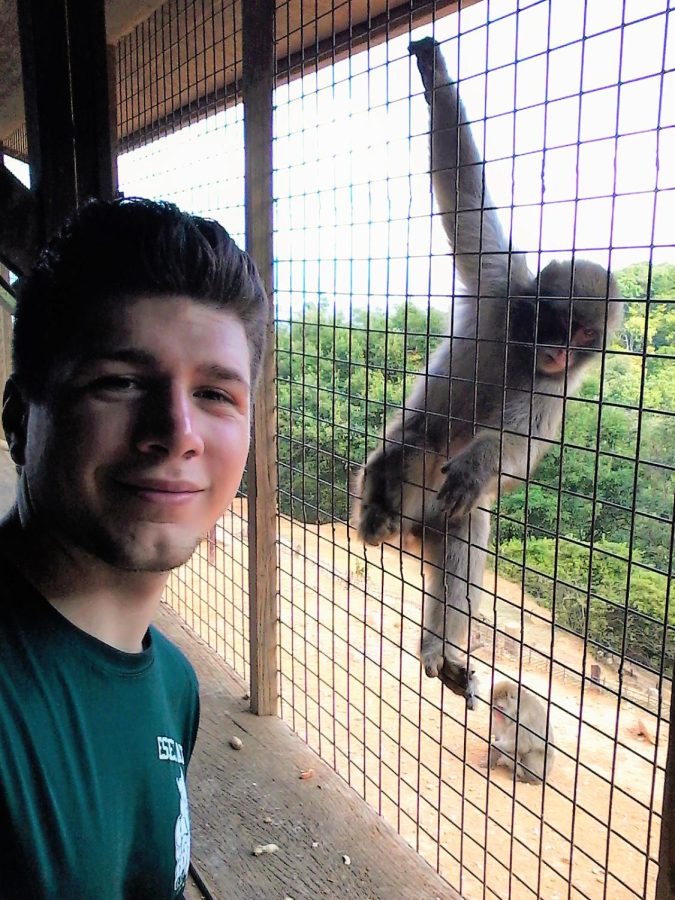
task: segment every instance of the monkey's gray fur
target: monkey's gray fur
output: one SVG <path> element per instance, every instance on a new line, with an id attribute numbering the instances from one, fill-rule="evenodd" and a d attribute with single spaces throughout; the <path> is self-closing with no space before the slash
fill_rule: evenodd
<path id="1" fill-rule="evenodd" d="M 371 454 L 356 481 L 354 518 L 362 541 L 376 545 L 396 535 L 421 539 L 421 551 L 426 565 L 421 659 L 427 676 L 440 678 L 472 706 L 476 680 L 469 662 L 469 624 L 479 611 L 490 523 L 489 508 L 497 493 L 527 478 L 560 432 L 564 398 L 578 389 L 588 362 L 597 358 L 620 321 L 622 308 L 615 282 L 603 267 L 587 261 L 550 262 L 536 277 L 529 273 L 524 254 L 511 251 L 483 180 L 483 162 L 475 144 L 455 85 L 449 77 L 438 44 L 428 37 L 409 46 L 416 59 L 431 112 L 430 140 L 431 172 L 434 195 L 465 293 L 454 301 L 450 339 L 440 347 L 406 399 L 404 411 L 388 426 L 383 445 Z"/>

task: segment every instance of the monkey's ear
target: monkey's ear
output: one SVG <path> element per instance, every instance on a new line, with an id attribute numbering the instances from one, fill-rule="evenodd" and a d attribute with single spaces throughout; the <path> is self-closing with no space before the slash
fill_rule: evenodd
<path id="1" fill-rule="evenodd" d="M 16 465 L 20 467 L 25 464 L 25 453 L 27 430 L 28 411 L 29 405 L 14 376 L 10 376 L 4 388 L 2 412 L 2 422 L 11 458 Z"/>

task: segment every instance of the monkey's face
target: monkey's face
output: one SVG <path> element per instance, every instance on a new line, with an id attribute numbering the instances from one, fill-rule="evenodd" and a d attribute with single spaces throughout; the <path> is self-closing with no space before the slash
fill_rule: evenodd
<path id="1" fill-rule="evenodd" d="M 541 271 L 538 287 L 538 297 L 524 302 L 516 322 L 525 340 L 534 340 L 537 372 L 548 377 L 560 379 L 597 358 L 621 320 L 622 304 L 617 298 L 616 284 L 603 267 L 587 261 L 580 261 L 574 264 L 567 262 L 551 262 Z"/>
<path id="2" fill-rule="evenodd" d="M 549 377 L 562 378 L 573 369 L 592 361 L 602 347 L 602 340 L 604 328 L 601 318 L 605 311 L 599 307 L 606 305 L 601 301 L 567 301 L 543 299 L 539 301 L 536 329 L 536 355 L 537 371 Z"/>
<path id="3" fill-rule="evenodd" d="M 494 689 L 492 701 L 493 711 L 493 715 L 496 727 L 502 727 L 516 718 L 517 702 L 517 688 L 509 684 L 505 684 L 501 683 Z"/>

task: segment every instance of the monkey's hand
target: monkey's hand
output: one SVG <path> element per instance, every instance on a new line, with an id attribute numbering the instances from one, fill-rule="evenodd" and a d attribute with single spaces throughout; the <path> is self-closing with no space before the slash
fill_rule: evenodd
<path id="1" fill-rule="evenodd" d="M 474 670 L 470 670 L 461 664 L 447 658 L 443 653 L 443 642 L 428 631 L 423 638 L 421 658 L 426 675 L 431 678 L 438 677 L 448 689 L 454 693 L 465 697 L 469 709 L 473 710 L 475 706 L 475 698 L 478 682 Z"/>
<path id="2" fill-rule="evenodd" d="M 461 455 L 444 464 L 440 471 L 446 476 L 438 492 L 437 496 L 440 507 L 445 510 L 450 519 L 459 519 L 468 514 L 477 504 L 484 490 L 484 485 L 469 460 Z"/>
<path id="3" fill-rule="evenodd" d="M 394 507 L 386 502 L 386 498 L 382 497 L 377 500 L 373 499 L 360 502 L 357 520 L 357 529 L 359 537 L 364 543 L 373 546 L 379 545 L 396 534 L 399 530 L 400 514 Z"/>
<path id="4" fill-rule="evenodd" d="M 425 90 L 425 98 L 431 106 L 434 87 L 439 85 L 448 83 L 449 79 L 444 59 L 441 52 L 439 43 L 430 36 L 417 41 L 411 42 L 408 49 L 411 56 L 416 56 L 417 64 Z"/>
<path id="5" fill-rule="evenodd" d="M 359 499 L 355 508 L 353 522 L 357 529 L 359 537 L 364 543 L 376 546 L 393 536 L 399 531 L 401 521 L 402 471 L 402 452 L 396 446 L 393 450 L 381 448 L 374 453 L 358 476 L 355 491 Z"/>

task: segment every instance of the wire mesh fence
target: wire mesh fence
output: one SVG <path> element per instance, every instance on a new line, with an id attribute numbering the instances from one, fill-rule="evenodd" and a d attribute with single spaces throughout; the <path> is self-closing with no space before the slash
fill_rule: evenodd
<path id="1" fill-rule="evenodd" d="M 244 137 L 240 82 L 241 54 L 240 8 L 234 3 L 187 3 L 171 0 L 120 42 L 117 48 L 117 124 L 121 152 L 118 160 L 119 188 L 125 196 L 141 196 L 171 201 L 194 213 L 219 219 L 241 246 L 245 244 L 244 201 Z M 247 526 L 246 499 L 240 496 L 203 541 L 187 566 L 172 572 L 164 598 L 187 622 L 246 681 L 250 673 Z"/>
<path id="2" fill-rule="evenodd" d="M 3 141 L 1 146 L 2 152 L 7 154 L 23 162 L 27 162 L 28 158 L 28 149 L 26 127 L 22 125 L 14 131 Z"/>
<path id="3" fill-rule="evenodd" d="M 275 131 L 275 231 L 279 445 L 281 714 L 465 896 L 648 896 L 653 894 L 672 661 L 669 597 L 673 490 L 669 403 L 645 401 L 668 366 L 669 349 L 650 338 L 653 316 L 669 315 L 670 288 L 655 294 L 655 280 L 673 272 L 665 219 L 671 175 L 656 183 L 656 159 L 668 121 L 663 98 L 668 82 L 666 7 L 539 3 L 515 5 L 491 3 L 434 22 L 433 32 L 459 83 L 485 170 L 508 242 L 526 252 L 535 272 L 553 257 L 586 257 L 613 268 L 630 303 L 626 324 L 577 399 L 566 399 L 561 438 L 516 492 L 497 497 L 480 613 L 475 616 L 472 656 L 481 684 L 475 713 L 420 669 L 418 650 L 431 575 L 410 543 L 419 520 L 396 495 L 417 486 L 408 475 L 417 448 L 403 426 L 402 484 L 392 487 L 387 469 L 374 500 L 409 521 L 390 524 L 393 538 L 366 550 L 349 526 L 351 475 L 382 442 L 386 426 L 406 404 L 416 375 L 449 332 L 457 287 L 429 190 L 428 111 L 406 44 L 430 28 L 404 35 L 277 88 Z M 544 788 L 482 769 L 496 721 L 490 714 L 491 683 L 507 677 L 525 685 L 546 703 L 556 760 Z M 433 413 L 428 411 L 423 438 L 432 450 Z M 396 441 L 390 442 L 390 465 L 396 469 Z M 640 271 L 641 287 L 626 284 Z"/>
<path id="4" fill-rule="evenodd" d="M 673 666 L 672 573 L 674 477 L 675 254 L 671 229 L 675 197 L 672 15 L 665 0 L 610 2 L 546 0 L 480 2 L 448 15 L 448 5 L 277 2 L 277 61 L 273 144 L 278 498 L 279 684 L 281 716 L 465 897 L 631 898 L 654 897 Z M 244 242 L 244 145 L 239 87 L 240 25 L 234 4 L 169 3 L 119 47 L 120 184 L 125 192 L 172 199 L 190 210 L 216 216 Z M 167 599 L 242 676 L 249 677 L 247 500 L 242 495 L 186 567 L 173 574 Z M 433 34 L 466 110 L 466 118 L 442 123 L 456 149 L 474 135 L 478 194 L 461 195 L 467 160 L 449 169 L 461 212 L 430 190 L 428 98 L 439 110 L 445 96 L 435 61 L 426 91 L 407 44 Z M 506 679 L 526 688 L 544 710 L 543 744 L 550 769 L 542 785 L 519 780 L 506 766 L 486 769 L 490 744 L 507 733 L 493 686 Z M 442 465 L 486 432 L 497 433 L 500 478 L 476 500 L 472 522 L 493 514 L 489 542 L 449 524 L 437 507 Z M 428 609 L 461 581 L 468 642 L 455 641 L 479 681 L 473 711 L 450 678 L 427 677 L 418 655 Z M 590 261 L 611 271 L 627 304 L 622 324 L 607 330 L 609 277 L 599 290 L 604 319 L 580 325 L 573 311 L 592 299 L 571 268 L 564 290 L 546 291 L 546 267 L 554 260 Z M 491 311 L 497 299 L 487 275 L 496 268 L 505 273 L 502 332 L 485 334 L 479 311 L 472 331 L 461 331 L 462 303 Z M 535 333 L 539 350 L 530 352 L 524 425 L 509 420 L 512 362 Z M 368 497 L 388 522 L 377 530 L 364 519 L 365 461 L 385 457 L 381 489 Z M 465 573 L 452 567 L 448 547 L 488 564 Z M 482 391 L 500 389 L 494 420 L 480 421 Z M 542 436 L 536 411 L 555 407 L 561 423 Z M 575 390 L 575 354 L 596 357 Z M 450 347 L 448 369 L 415 382 Z M 551 338 L 550 308 L 565 322 L 563 339 Z M 539 377 L 563 360 L 556 387 Z M 431 153 L 437 184 L 449 158 Z M 526 269 L 541 273 L 526 291 L 520 278 Z M 444 394 L 446 406 L 432 409 L 428 397 Z M 532 332 L 513 330 L 527 313 Z M 530 736 L 519 728 L 515 756 Z M 490 244 L 490 229 L 504 237 L 504 245 Z M 456 367 L 471 346 L 469 370 Z"/>

